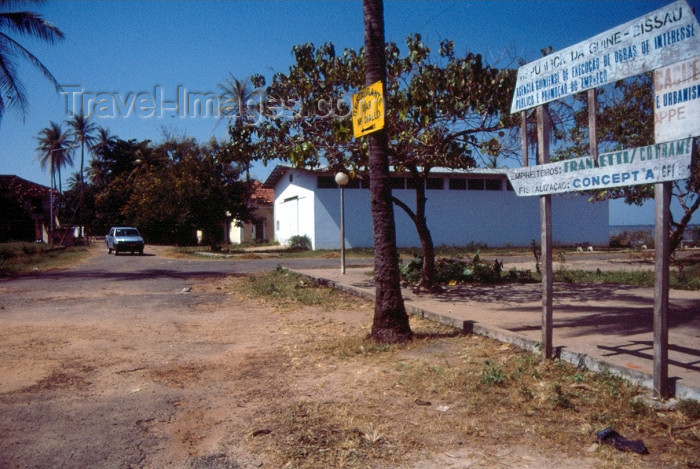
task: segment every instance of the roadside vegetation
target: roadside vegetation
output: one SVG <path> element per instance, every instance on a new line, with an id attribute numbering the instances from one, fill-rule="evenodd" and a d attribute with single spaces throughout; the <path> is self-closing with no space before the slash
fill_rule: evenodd
<path id="1" fill-rule="evenodd" d="M 700 402 L 682 401 L 676 411 L 653 411 L 634 397 L 649 392 L 607 372 L 595 373 L 556 360 L 541 362 L 539 356 L 481 336 L 471 335 L 412 316 L 410 325 L 416 336 L 409 343 L 395 345 L 379 344 L 368 337 L 368 329 L 320 320 L 318 324 L 291 324 L 285 333 L 298 335 L 289 360 L 300 373 L 307 365 L 333 374 L 351 370 L 356 377 L 342 395 L 328 393 L 323 400 L 309 399 L 270 408 L 250 424 L 249 448 L 272 458 L 278 467 L 312 468 L 321 467 L 398 467 L 420 454 L 454 454 L 459 448 L 483 455 L 485 465 L 498 465 L 498 447 L 513 451 L 525 447 L 550 455 L 597 459 L 601 468 L 696 467 L 700 462 Z M 328 311 L 340 306 L 360 310 L 363 300 L 311 284 L 305 278 L 281 269 L 243 278 L 232 278 L 228 290 L 289 310 L 312 305 Z M 596 433 L 609 427 L 630 440 L 642 440 L 649 453 L 644 455 L 618 450 L 609 445 L 596 443 Z"/>
<path id="2" fill-rule="evenodd" d="M 530 249 L 513 247 L 493 248 L 474 246 L 461 247 L 442 247 L 437 249 L 437 277 L 440 284 L 448 286 L 463 283 L 536 283 L 542 281 L 533 258 L 532 269 L 521 269 L 509 268 L 503 260 L 508 257 L 533 255 Z M 89 256 L 89 246 L 58 247 L 40 243 L 12 242 L 0 244 L 0 277 L 10 277 L 67 267 Z M 270 244 L 251 244 L 222 246 L 213 250 L 208 246 L 173 247 L 168 250 L 168 255 L 175 257 L 202 256 L 202 252 L 221 255 L 221 259 L 239 258 L 252 259 L 265 257 L 286 258 L 339 258 L 339 252 L 330 250 L 310 250 Z M 653 270 L 620 271 L 599 271 L 571 269 L 564 266 L 554 270 L 555 282 L 578 283 L 605 283 L 646 287 L 654 287 Z M 700 252 L 676 259 L 671 272 L 671 288 L 700 291 Z M 402 280 L 413 284 L 419 278 L 422 259 L 415 249 L 400 249 L 402 262 L 401 266 Z M 345 254 L 349 258 L 373 258 L 373 249 L 348 249 Z M 653 256 L 629 249 L 627 255 L 630 259 L 653 265 Z M 565 262 L 567 253 L 572 249 L 555 250 L 554 259 Z M 266 248 L 261 251 L 248 251 L 249 247 Z"/>
<path id="3" fill-rule="evenodd" d="M 20 242 L 0 243 L 0 277 L 11 277 L 52 270 L 69 266 L 88 257 L 90 250 L 88 246 L 58 247 L 41 243 Z"/>
<path id="4" fill-rule="evenodd" d="M 471 243 L 465 247 L 443 246 L 436 248 L 435 283 L 445 286 L 469 283 L 487 284 L 510 283 L 537 283 L 541 281 L 540 258 L 533 255 L 533 248 L 507 246 L 498 248 L 491 248 L 486 245 Z M 629 261 L 650 266 L 644 270 L 590 270 L 572 269 L 566 266 L 567 259 L 588 254 L 577 254 L 575 246 L 554 248 L 553 259 L 560 266 L 554 270 L 554 281 L 569 283 L 602 283 L 648 287 L 654 287 L 653 260 L 653 251 L 630 248 L 595 248 L 598 253 L 620 253 Z M 171 255 L 179 257 L 219 254 L 223 259 L 232 257 L 249 259 L 267 257 L 284 258 L 340 258 L 339 250 L 310 250 L 303 240 L 299 240 L 293 247 L 274 244 L 224 245 L 213 249 L 209 246 L 179 247 L 171 249 Z M 700 291 L 700 253 L 678 254 L 672 263 L 670 287 L 676 289 Z M 419 249 L 399 249 L 401 280 L 409 284 L 416 284 L 420 281 L 423 259 Z M 346 258 L 372 258 L 374 254 L 371 248 L 346 249 Z M 523 269 L 509 267 L 508 260 L 513 257 L 532 260 L 532 267 Z M 251 250 L 247 248 L 265 248 L 260 250 Z"/>
<path id="5" fill-rule="evenodd" d="M 488 284 L 511 283 L 537 283 L 541 281 L 541 268 L 539 255 L 532 258 L 532 269 L 518 269 L 507 265 L 508 257 L 528 255 L 526 249 L 490 249 L 478 250 L 473 254 L 461 252 L 451 247 L 436 257 L 436 282 L 441 285 L 454 285 L 467 283 Z M 567 257 L 574 249 L 556 249 L 553 256 L 559 267 L 554 270 L 554 281 L 568 283 L 601 283 L 650 287 L 654 287 L 653 253 L 642 253 L 637 250 L 626 250 L 626 256 L 631 261 L 649 265 L 650 269 L 640 270 L 593 270 L 571 269 L 566 266 Z M 677 257 L 672 264 L 670 288 L 688 290 L 700 290 L 700 252 L 681 257 Z M 419 254 L 401 264 L 402 280 L 410 284 L 418 284 L 420 277 L 423 259 Z"/>
<path id="6" fill-rule="evenodd" d="M 604 283 L 645 287 L 654 287 L 654 271 L 599 271 L 576 270 L 560 269 L 554 271 L 554 279 L 556 282 L 577 283 Z M 670 281 L 670 287 L 675 289 L 700 291 L 700 261 L 696 259 L 692 260 L 683 261 L 671 272 Z"/>

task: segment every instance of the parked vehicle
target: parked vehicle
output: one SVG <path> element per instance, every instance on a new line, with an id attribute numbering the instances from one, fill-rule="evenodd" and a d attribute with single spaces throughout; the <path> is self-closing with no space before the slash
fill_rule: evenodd
<path id="1" fill-rule="evenodd" d="M 143 254 L 145 243 L 138 230 L 132 227 L 112 227 L 105 238 L 105 242 L 108 248 L 108 253 L 111 254 L 114 250 L 115 256 L 122 252 L 130 251 L 132 255 L 137 252 L 141 255 Z"/>

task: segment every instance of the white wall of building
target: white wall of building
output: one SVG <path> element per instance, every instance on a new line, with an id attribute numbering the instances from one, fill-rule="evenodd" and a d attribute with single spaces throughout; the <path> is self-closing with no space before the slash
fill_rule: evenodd
<path id="1" fill-rule="evenodd" d="M 238 221 L 234 220 L 229 225 L 229 230 L 228 234 L 230 243 L 236 244 L 249 243 L 259 241 L 267 242 L 270 238 L 270 234 L 271 226 L 274 222 L 273 211 L 273 207 L 268 206 L 256 207 L 253 211 L 252 215 L 255 221 L 238 225 Z"/>
<path id="2" fill-rule="evenodd" d="M 228 235 L 229 237 L 229 242 L 235 244 L 239 244 L 244 242 L 245 234 L 245 226 L 237 226 L 236 221 L 230 222 Z"/>
<path id="3" fill-rule="evenodd" d="M 315 235 L 314 231 L 315 217 L 314 208 L 316 177 L 313 173 L 294 170 L 285 174 L 275 188 L 274 221 L 275 240 L 285 246 L 294 235 L 307 236 L 312 240 L 312 249 L 325 249 L 315 247 Z"/>
<path id="4" fill-rule="evenodd" d="M 519 197 L 511 190 L 494 191 L 484 190 L 449 190 L 446 176 L 443 190 L 426 190 L 427 203 L 426 210 L 428 225 L 435 245 L 463 246 L 471 242 L 484 243 L 490 246 L 528 246 L 533 239 L 540 241 L 539 197 Z M 312 241 L 313 249 L 338 249 L 340 245 L 340 200 L 339 189 L 317 189 L 316 174 L 300 170 L 291 170 L 278 182 L 275 192 L 275 213 L 276 239 L 282 244 L 294 234 L 307 234 Z M 568 245 L 585 242 L 597 245 L 608 245 L 608 202 L 589 203 L 586 196 L 574 194 L 553 196 L 553 243 Z M 345 226 L 346 248 L 374 246 L 369 189 L 353 189 L 345 188 Z M 419 247 L 420 243 L 414 224 L 401 208 L 394 206 L 398 247 Z M 414 209 L 415 206 L 415 190 L 399 189 L 391 192 Z M 294 211 L 292 197 L 297 197 L 298 216 Z M 298 219 L 297 233 L 290 229 Z M 289 182 L 289 174 L 293 174 L 293 183 Z"/>

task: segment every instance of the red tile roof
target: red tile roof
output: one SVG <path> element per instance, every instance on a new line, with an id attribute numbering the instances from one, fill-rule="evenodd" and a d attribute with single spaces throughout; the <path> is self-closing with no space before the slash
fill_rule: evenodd
<path id="1" fill-rule="evenodd" d="M 253 188 L 253 192 L 251 197 L 251 201 L 256 205 L 260 206 L 265 205 L 274 205 L 274 189 L 267 188 L 263 188 L 263 184 L 256 180 L 251 181 Z"/>

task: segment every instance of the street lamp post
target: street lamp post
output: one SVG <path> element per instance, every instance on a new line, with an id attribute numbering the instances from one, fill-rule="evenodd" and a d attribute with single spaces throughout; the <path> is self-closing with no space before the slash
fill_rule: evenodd
<path id="1" fill-rule="evenodd" d="M 349 181 L 349 177 L 346 173 L 338 172 L 335 176 L 335 180 L 338 185 L 340 189 L 340 236 L 341 258 L 341 274 L 345 275 L 345 253 L 344 206 L 344 187 Z"/>
<path id="2" fill-rule="evenodd" d="M 53 244 L 54 220 L 54 177 L 55 171 L 54 156 L 54 152 L 64 150 L 63 148 L 56 148 L 49 151 L 50 153 L 50 162 L 49 160 L 50 168 L 50 216 L 49 239 L 49 244 Z"/>

